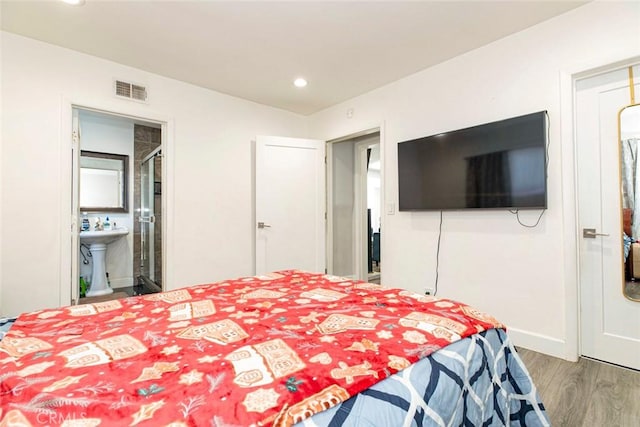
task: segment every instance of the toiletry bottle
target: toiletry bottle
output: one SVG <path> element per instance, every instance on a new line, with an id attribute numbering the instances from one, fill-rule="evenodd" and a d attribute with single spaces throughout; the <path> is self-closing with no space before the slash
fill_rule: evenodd
<path id="1" fill-rule="evenodd" d="M 86 293 L 88 289 L 87 284 L 83 277 L 80 277 L 80 298 L 82 298 L 86 296 Z"/>
<path id="2" fill-rule="evenodd" d="M 107 216 L 103 224 L 103 228 L 106 232 L 106 230 L 111 230 L 111 225 L 109 219 L 109 217 Z"/>
<path id="3" fill-rule="evenodd" d="M 87 213 L 85 212 L 82 213 L 82 218 L 81 229 L 82 231 L 86 231 L 90 230 L 90 224 Z"/>
<path id="4" fill-rule="evenodd" d="M 97 217 L 94 227 L 95 230 L 98 231 L 102 231 L 103 229 L 103 225 L 101 220 L 100 217 Z"/>

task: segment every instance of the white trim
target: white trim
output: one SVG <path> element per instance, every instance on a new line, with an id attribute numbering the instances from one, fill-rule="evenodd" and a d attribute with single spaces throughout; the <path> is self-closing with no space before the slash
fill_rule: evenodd
<path id="1" fill-rule="evenodd" d="M 70 305 L 72 299 L 77 299 L 78 292 L 74 291 L 73 283 L 79 283 L 79 278 L 74 276 L 78 271 L 77 262 L 72 261 L 73 255 L 78 253 L 72 247 L 72 242 L 79 239 L 73 237 L 73 205 L 72 193 L 68 191 L 61 191 L 59 202 L 58 211 L 61 212 L 59 228 L 60 236 L 60 252 L 59 261 L 60 269 L 58 306 Z M 60 164 L 60 171 L 69 171 L 69 173 L 60 173 L 61 189 L 69 189 L 73 187 L 72 176 L 73 163 L 72 158 L 73 142 L 72 138 L 73 124 L 72 113 L 73 107 L 68 98 L 61 97 L 61 120 L 59 140 Z"/>
<path id="2" fill-rule="evenodd" d="M 371 145 L 368 141 L 354 143 L 354 209 L 353 213 L 354 255 L 355 272 L 358 279 L 368 281 L 368 250 L 367 246 L 363 244 L 368 236 L 367 217 L 367 178 L 366 155 L 368 147 Z"/>
<path id="3" fill-rule="evenodd" d="M 174 253 L 175 244 L 174 246 L 175 214 L 174 216 L 175 202 L 174 198 L 175 193 L 174 189 L 175 165 L 174 123 L 173 119 L 168 118 L 163 121 L 161 127 L 161 145 L 163 150 L 162 165 L 162 187 L 163 197 L 161 198 L 162 210 L 162 228 L 161 232 L 162 238 L 162 290 L 166 291 L 177 288 L 177 284 L 174 277 L 174 265 L 168 260 L 175 260 Z"/>
<path id="4" fill-rule="evenodd" d="M 579 353 L 579 282 L 579 264 L 577 222 L 577 189 L 576 144 L 574 134 L 575 117 L 574 94 L 574 80 L 571 74 L 562 71 L 559 76 L 561 93 L 560 102 L 560 148 L 562 179 L 562 188 L 563 230 L 562 243 L 564 259 L 565 311 L 565 353 L 562 357 L 568 360 L 577 360 Z M 563 141 L 571 141 L 570 148 L 564 151 L 563 147 L 570 146 Z"/>
<path id="5" fill-rule="evenodd" d="M 327 273 L 334 274 L 333 237 L 333 206 L 332 201 L 334 196 L 333 193 L 333 143 L 328 141 L 325 144 L 325 184 L 326 188 L 325 195 L 325 211 L 326 215 L 325 228 L 325 241 L 326 269 Z"/>
<path id="6" fill-rule="evenodd" d="M 346 135 L 346 136 L 341 137 L 326 141 L 328 142 L 326 143 L 336 143 L 343 142 L 355 139 L 364 136 L 370 135 L 379 132 L 379 127 L 371 127 L 373 128 L 368 128 L 365 130 Z"/>
<path id="7" fill-rule="evenodd" d="M 572 358 L 566 357 L 566 341 L 544 335 L 522 330 L 515 328 L 510 328 L 506 331 L 510 339 L 515 346 L 533 350 L 552 356 L 575 362 L 578 358 L 577 354 Z"/>
<path id="8" fill-rule="evenodd" d="M 257 164 L 256 160 L 257 154 L 257 138 L 254 137 L 251 141 L 251 214 L 251 218 L 250 229 L 252 230 L 251 245 L 251 262 L 252 274 L 253 276 L 257 275 L 256 271 L 257 265 L 257 239 L 255 229 L 257 224 L 256 213 L 256 207 L 257 203 L 256 194 L 256 172 Z"/>
<path id="9" fill-rule="evenodd" d="M 380 255 L 381 263 L 385 258 L 385 252 L 383 243 L 385 239 L 383 231 L 387 228 L 385 226 L 386 220 L 386 194 L 385 187 L 386 189 L 385 180 L 385 160 L 386 156 L 385 149 L 386 145 L 385 142 L 385 123 L 383 120 L 378 127 L 379 131 L 380 173 L 380 248 Z M 382 267 L 380 270 L 380 283 L 384 284 L 383 278 L 384 270 Z"/>

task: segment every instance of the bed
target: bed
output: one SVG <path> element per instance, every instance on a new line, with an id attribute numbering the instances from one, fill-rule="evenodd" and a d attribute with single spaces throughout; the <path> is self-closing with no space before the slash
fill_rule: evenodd
<path id="1" fill-rule="evenodd" d="M 285 426 L 549 426 L 549 421 L 533 383 L 499 321 L 467 305 L 458 302 L 329 275 L 290 270 L 113 301 L 38 311 L 19 316 L 0 342 L 0 426 L 60 425 L 65 426 Z"/>

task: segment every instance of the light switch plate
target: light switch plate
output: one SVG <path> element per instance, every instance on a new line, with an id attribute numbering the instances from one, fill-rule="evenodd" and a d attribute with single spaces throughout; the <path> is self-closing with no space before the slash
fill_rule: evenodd
<path id="1" fill-rule="evenodd" d="M 386 213 L 389 215 L 394 215 L 395 213 L 395 204 L 393 203 L 387 203 L 386 206 Z"/>

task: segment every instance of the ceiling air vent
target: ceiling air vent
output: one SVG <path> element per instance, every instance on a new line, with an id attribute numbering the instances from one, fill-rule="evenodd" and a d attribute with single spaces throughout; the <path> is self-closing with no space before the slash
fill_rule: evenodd
<path id="1" fill-rule="evenodd" d="M 146 87 L 138 85 L 132 83 L 119 80 L 115 80 L 115 92 L 116 96 L 138 101 L 146 102 L 147 98 L 147 91 Z"/>

